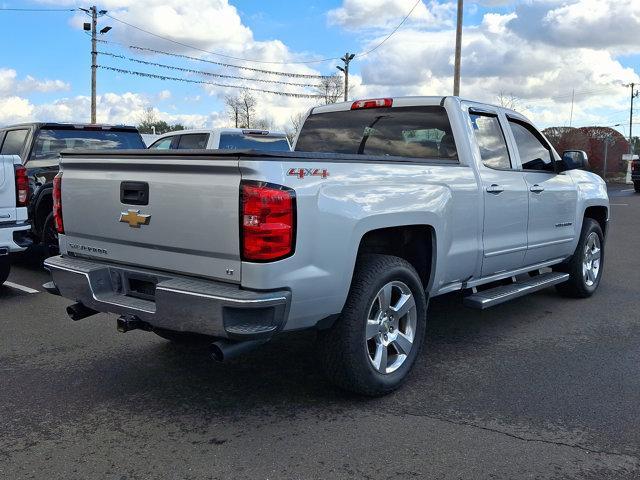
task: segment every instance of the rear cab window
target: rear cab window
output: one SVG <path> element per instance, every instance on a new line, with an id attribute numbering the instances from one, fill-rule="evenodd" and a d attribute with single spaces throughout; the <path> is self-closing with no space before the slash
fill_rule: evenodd
<path id="1" fill-rule="evenodd" d="M 286 137 L 281 135 L 268 135 L 268 132 L 248 133 L 238 133 L 224 132 L 220 134 L 220 139 L 218 149 L 226 150 L 231 149 L 250 149 L 264 151 L 290 151 L 290 146 Z"/>
<path id="2" fill-rule="evenodd" d="M 144 143 L 139 133 L 132 130 L 69 128 L 55 128 L 43 128 L 38 131 L 29 159 L 33 160 L 52 159 L 57 158 L 62 150 L 73 149 L 106 150 L 135 149 L 146 149 Z"/>
<path id="3" fill-rule="evenodd" d="M 457 151 L 449 120 L 445 108 L 440 106 L 414 106 L 410 107 L 377 108 L 312 114 L 307 119 L 299 135 L 295 150 L 299 151 L 356 154 L 378 156 L 394 156 L 416 158 L 458 160 Z"/>

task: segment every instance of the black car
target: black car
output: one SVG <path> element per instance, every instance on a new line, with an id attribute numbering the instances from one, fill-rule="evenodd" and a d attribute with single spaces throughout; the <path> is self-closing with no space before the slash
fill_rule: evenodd
<path id="1" fill-rule="evenodd" d="M 59 170 L 59 154 L 62 150 L 81 149 L 111 150 L 116 149 L 146 149 L 144 142 L 136 127 L 122 126 L 51 123 L 27 123 L 0 128 L 0 154 L 14 154 L 20 156 L 28 174 L 31 193 L 31 199 L 28 207 L 29 219 L 32 225 L 31 236 L 34 244 L 44 244 L 47 254 L 55 254 L 58 248 L 57 235 L 53 221 L 52 204 L 53 179 Z"/>
<path id="2" fill-rule="evenodd" d="M 632 160 L 631 171 L 632 175 L 632 179 L 634 186 L 635 192 L 640 193 L 640 160 L 636 159 Z"/>

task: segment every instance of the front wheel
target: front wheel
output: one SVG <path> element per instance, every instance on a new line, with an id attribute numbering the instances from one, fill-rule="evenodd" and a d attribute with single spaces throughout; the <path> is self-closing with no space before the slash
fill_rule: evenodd
<path id="1" fill-rule="evenodd" d="M 426 296 L 419 276 L 411 264 L 398 257 L 376 254 L 359 256 L 347 301 L 340 317 L 330 329 L 319 332 L 319 349 L 324 370 L 329 380 L 341 388 L 360 394 L 372 396 L 384 395 L 398 388 L 406 379 L 414 364 L 423 344 L 426 330 Z"/>
<path id="2" fill-rule="evenodd" d="M 640 181 L 636 181 L 638 182 L 634 182 L 634 188 L 636 193 L 640 193 Z"/>
<path id="3" fill-rule="evenodd" d="M 590 218 L 584 218 L 580 239 L 574 255 L 565 263 L 553 269 L 569 273 L 569 281 L 556 285 L 557 290 L 563 295 L 576 298 L 588 298 L 596 291 L 602 276 L 604 261 L 604 238 L 602 230 L 598 222 Z"/>

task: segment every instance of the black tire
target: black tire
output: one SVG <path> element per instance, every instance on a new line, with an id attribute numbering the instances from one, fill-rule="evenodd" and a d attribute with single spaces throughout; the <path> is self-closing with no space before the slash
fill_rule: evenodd
<path id="1" fill-rule="evenodd" d="M 569 273 L 570 277 L 568 281 L 561 284 L 556 285 L 557 291 L 564 296 L 576 298 L 586 298 L 592 296 L 601 281 L 604 263 L 604 238 L 602 230 L 598 222 L 590 218 L 584 218 L 583 225 L 579 241 L 574 254 L 568 261 L 554 268 L 554 270 Z M 589 284 L 583 273 L 583 263 L 585 259 L 587 241 L 593 233 L 598 237 L 600 248 L 599 264 L 597 273 L 592 281 L 593 283 Z"/>
<path id="2" fill-rule="evenodd" d="M 157 335 L 178 345 L 198 347 L 203 347 L 211 344 L 214 340 L 213 338 L 205 335 L 188 332 L 173 331 L 164 329 L 155 328 L 151 331 Z"/>
<path id="3" fill-rule="evenodd" d="M 640 181 L 636 182 L 634 182 L 634 188 L 636 193 L 640 193 Z"/>
<path id="4" fill-rule="evenodd" d="M 319 354 L 325 374 L 330 381 L 342 389 L 367 396 L 380 396 L 391 392 L 399 387 L 407 378 L 423 346 L 426 328 L 426 316 L 427 302 L 423 286 L 418 274 L 411 264 L 399 257 L 377 254 L 361 255 L 357 261 L 351 287 L 341 315 L 329 329 L 320 331 L 318 337 Z M 415 302 L 415 329 L 413 329 L 413 342 L 408 354 L 398 368 L 389 373 L 383 373 L 377 370 L 370 359 L 372 340 L 377 343 L 377 339 L 366 340 L 366 334 L 369 315 L 383 287 L 393 282 L 408 288 Z M 400 350 L 390 346 L 391 358 L 400 358 Z M 402 328 L 400 319 L 396 319 L 397 324 L 396 337 Z M 392 338 L 393 330 L 388 330 L 388 339 Z M 408 322 L 409 312 L 403 317 Z"/>
<path id="5" fill-rule="evenodd" d="M 58 255 L 59 251 L 58 237 L 58 233 L 55 227 L 54 215 L 51 211 L 47 216 L 43 225 L 41 236 L 41 241 L 44 249 L 44 253 L 46 257 Z"/>
<path id="6" fill-rule="evenodd" d="M 0 257 L 0 285 L 1 285 L 8 279 L 10 272 L 11 263 L 10 262 L 10 257 L 11 256 L 8 255 Z"/>

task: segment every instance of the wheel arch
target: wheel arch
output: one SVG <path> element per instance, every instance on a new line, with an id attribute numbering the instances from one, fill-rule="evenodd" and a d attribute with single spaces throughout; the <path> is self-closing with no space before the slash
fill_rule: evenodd
<path id="1" fill-rule="evenodd" d="M 32 223 L 32 228 L 37 235 L 40 235 L 47 217 L 52 210 L 53 206 L 53 186 L 49 184 L 42 187 L 39 191 L 34 205 Z"/>
<path id="2" fill-rule="evenodd" d="M 587 207 L 584 212 L 583 219 L 589 218 L 597 221 L 601 228 L 604 236 L 606 237 L 607 232 L 608 220 L 608 207 L 603 205 L 596 205 Z"/>
<path id="3" fill-rule="evenodd" d="M 366 232 L 361 237 L 358 248 L 358 255 L 366 253 L 374 253 L 392 255 L 405 259 L 415 268 L 419 275 L 426 293 L 430 291 L 433 283 L 437 253 L 437 241 L 435 228 L 431 225 L 425 224 L 409 224 L 396 226 L 373 229 Z"/>

